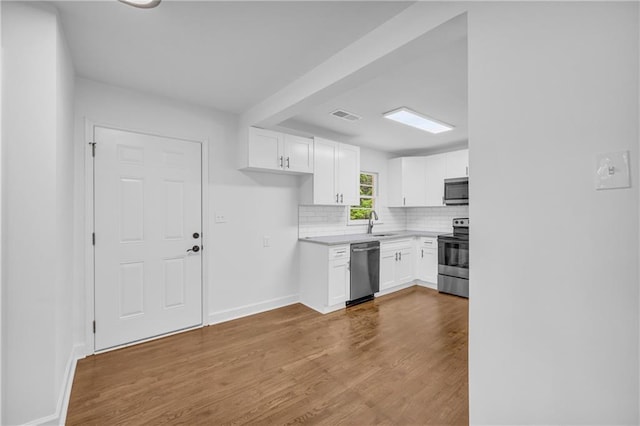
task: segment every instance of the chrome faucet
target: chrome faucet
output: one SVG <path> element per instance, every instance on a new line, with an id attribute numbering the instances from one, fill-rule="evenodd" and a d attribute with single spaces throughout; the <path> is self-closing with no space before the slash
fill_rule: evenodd
<path id="1" fill-rule="evenodd" d="M 373 220 L 374 216 L 376 221 L 377 219 L 378 221 L 378 216 L 376 212 L 373 210 L 371 210 L 369 218 L 367 232 L 368 234 L 372 234 L 372 230 L 374 225 Z"/>

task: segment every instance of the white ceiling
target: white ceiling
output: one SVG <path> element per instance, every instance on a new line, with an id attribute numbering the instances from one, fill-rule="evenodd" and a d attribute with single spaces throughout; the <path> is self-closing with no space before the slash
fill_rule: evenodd
<path id="1" fill-rule="evenodd" d="M 377 76 L 361 82 L 354 87 L 329 101 L 312 107 L 280 124 L 280 126 L 379 150 L 407 154 L 443 150 L 468 145 L 467 114 L 467 40 L 466 17 L 460 16 L 431 31 L 408 47 Z M 382 114 L 403 106 L 455 126 L 454 130 L 438 134 L 432 134 L 385 119 Z M 360 121 L 345 121 L 329 114 L 337 109 L 343 109 L 361 117 Z"/>
<path id="2" fill-rule="evenodd" d="M 341 50 L 405 9 L 414 2 L 388 1 L 163 1 L 157 9 L 143 10 L 112 1 L 56 1 L 78 76 L 235 113 L 242 113 L 285 87 Z M 467 58 L 466 17 L 458 17 L 431 31 L 388 56 L 384 66 L 377 65 L 375 75 L 367 73 L 333 99 L 309 106 L 278 126 L 298 133 L 318 135 L 384 151 L 407 154 L 446 150 L 467 144 Z M 381 113 L 404 106 L 456 126 L 453 131 L 434 135 L 384 119 Z M 328 115 L 339 107 L 364 118 L 357 122 L 347 122 Z"/>
<path id="3" fill-rule="evenodd" d="M 137 9 L 114 0 L 110 1 L 53 1 L 59 10 L 64 30 L 78 75 L 111 84 L 135 89 L 235 113 L 242 112 L 280 89 L 409 6 L 412 2 L 351 1 L 252 2 L 242 1 L 227 2 L 215 1 L 163 1 L 158 8 L 149 10 Z"/>

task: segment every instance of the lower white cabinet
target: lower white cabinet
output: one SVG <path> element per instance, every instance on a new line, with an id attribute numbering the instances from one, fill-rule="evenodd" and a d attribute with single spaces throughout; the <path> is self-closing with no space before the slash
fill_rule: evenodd
<path id="1" fill-rule="evenodd" d="M 300 242 L 300 269 L 299 273 L 300 293 L 300 302 L 321 313 L 327 313 L 345 307 L 345 303 L 350 297 L 350 245 L 329 246 L 308 242 Z"/>
<path id="2" fill-rule="evenodd" d="M 397 240 L 385 242 L 381 242 L 380 259 L 380 292 L 403 284 L 409 283 L 414 280 L 414 255 L 415 247 L 414 238 L 411 239 Z"/>
<path id="3" fill-rule="evenodd" d="M 421 284 L 427 287 L 433 288 L 437 288 L 438 262 L 438 251 L 437 238 L 429 237 L 421 237 L 417 239 L 416 250 L 416 278 L 421 281 Z"/>
<path id="4" fill-rule="evenodd" d="M 348 255 L 347 257 L 329 261 L 328 294 L 328 306 L 333 306 L 344 303 L 349 299 L 350 281 L 350 261 Z"/>

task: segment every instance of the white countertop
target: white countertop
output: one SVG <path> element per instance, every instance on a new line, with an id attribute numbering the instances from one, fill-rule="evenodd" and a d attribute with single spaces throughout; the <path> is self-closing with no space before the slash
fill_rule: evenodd
<path id="1" fill-rule="evenodd" d="M 404 231 L 399 231 L 377 232 L 373 234 L 358 234 L 340 235 L 324 236 L 300 238 L 299 241 L 327 245 L 335 245 L 348 244 L 367 241 L 382 241 L 415 237 L 430 237 L 434 238 L 440 235 L 451 232 L 433 231 L 422 231 L 406 230 Z"/>

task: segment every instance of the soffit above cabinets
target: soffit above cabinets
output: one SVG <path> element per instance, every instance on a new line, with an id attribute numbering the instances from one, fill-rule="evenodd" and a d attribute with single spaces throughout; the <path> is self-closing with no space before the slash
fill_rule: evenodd
<path id="1" fill-rule="evenodd" d="M 468 141 L 467 114 L 467 51 L 466 18 L 460 16 L 427 33 L 395 61 L 391 62 L 382 72 L 369 79 L 358 82 L 337 96 L 315 105 L 280 123 L 282 127 L 336 139 L 363 147 L 399 154 L 413 154 L 465 147 Z M 454 130 L 438 134 L 432 134 L 385 119 L 382 114 L 400 107 L 406 107 L 455 126 Z M 330 114 L 339 109 L 358 115 L 362 119 L 351 121 L 338 119 Z"/>

